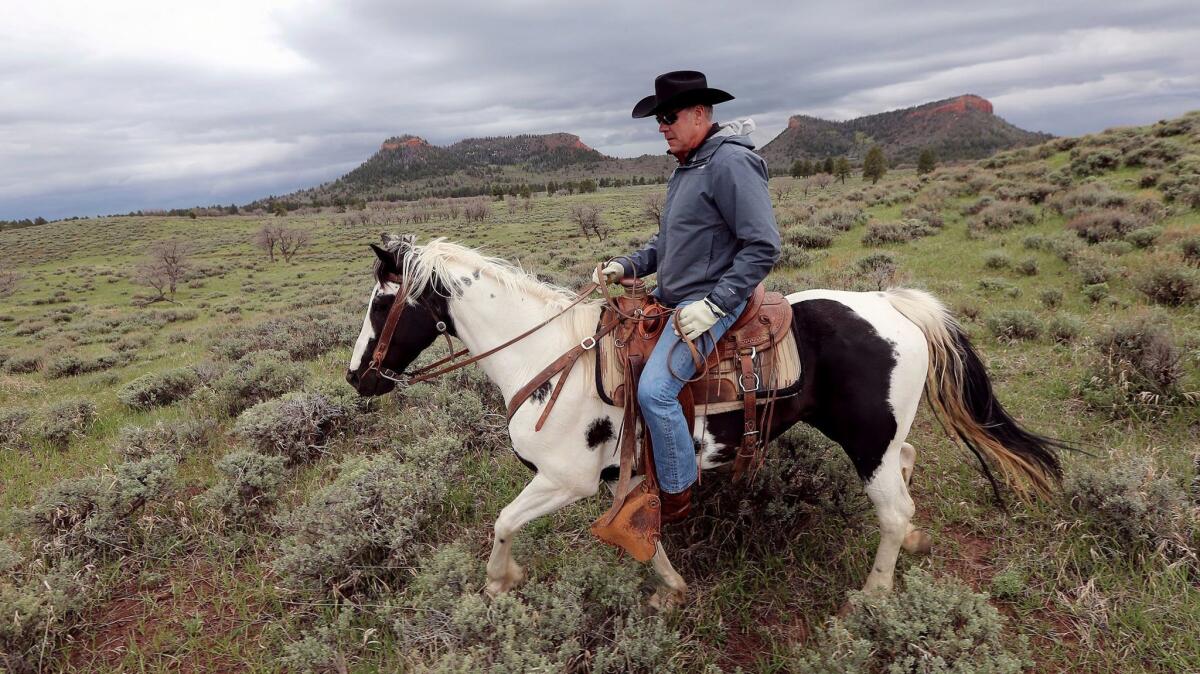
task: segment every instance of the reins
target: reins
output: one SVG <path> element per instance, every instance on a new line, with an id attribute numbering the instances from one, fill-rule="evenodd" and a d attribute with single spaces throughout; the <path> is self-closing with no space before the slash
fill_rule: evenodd
<path id="1" fill-rule="evenodd" d="M 451 354 L 419 369 L 404 373 L 397 373 L 383 366 L 396 327 L 407 304 L 406 289 L 401 278 L 394 274 L 390 274 L 383 280 L 399 284 L 400 289 L 396 296 L 397 300 L 390 309 L 368 369 L 377 371 L 383 377 L 399 383 L 417 383 L 427 381 L 459 369 L 483 359 L 515 343 L 544 327 L 583 301 L 602 284 L 592 283 L 579 292 L 575 298 L 562 310 L 526 331 L 495 347 L 475 356 L 455 363 L 454 360 L 470 352 L 465 348 L 454 351 L 447 334 L 445 321 L 439 320 L 437 324 L 438 331 L 445 335 Z"/>

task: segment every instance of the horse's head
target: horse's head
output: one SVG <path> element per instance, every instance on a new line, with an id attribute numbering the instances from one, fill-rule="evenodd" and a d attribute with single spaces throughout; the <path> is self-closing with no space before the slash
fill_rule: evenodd
<path id="1" fill-rule="evenodd" d="M 414 268 L 409 259 L 416 254 L 413 247 L 416 238 L 410 235 L 395 237 L 385 234 L 383 238 L 384 246 L 370 245 L 378 258 L 375 264 L 375 283 L 361 330 L 353 351 L 346 378 L 360 395 L 371 396 L 386 394 L 395 388 L 396 382 L 382 375 L 379 369 L 372 366 L 386 321 L 396 302 L 408 301 L 396 325 L 381 365 L 383 369 L 400 374 L 443 332 L 455 335 L 447 304 L 448 293 L 436 276 L 427 280 L 420 293 L 414 297 L 409 289 L 415 286 L 404 278 Z"/>

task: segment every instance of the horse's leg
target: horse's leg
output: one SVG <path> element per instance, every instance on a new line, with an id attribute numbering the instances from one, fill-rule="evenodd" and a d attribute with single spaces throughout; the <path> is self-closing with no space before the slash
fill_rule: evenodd
<path id="1" fill-rule="evenodd" d="M 907 534 L 902 542 L 902 548 L 907 552 L 914 554 L 927 554 L 931 548 L 931 538 L 928 533 L 913 526 L 910 521 Z M 906 487 L 910 487 L 915 464 L 915 448 L 908 441 L 901 444 L 900 457 L 901 471 Z"/>
<path id="2" fill-rule="evenodd" d="M 492 596 L 508 591 L 523 580 L 523 570 L 510 555 L 513 538 L 518 530 L 527 523 L 539 517 L 556 511 L 590 494 L 579 489 L 560 486 L 542 473 L 538 473 L 514 500 L 504 507 L 495 522 L 493 547 L 487 567 L 487 579 L 486 592 Z"/>
<path id="3" fill-rule="evenodd" d="M 654 594 L 649 598 L 649 605 L 653 608 L 660 611 L 669 611 L 685 604 L 687 593 L 687 584 L 673 567 L 660 540 L 656 545 L 656 552 L 651 561 L 653 569 L 657 574 L 661 582 Z"/>
<path id="4" fill-rule="evenodd" d="M 687 592 L 687 585 L 683 578 L 673 567 L 660 540 L 656 545 L 656 553 L 651 559 L 651 564 L 660 581 L 659 586 L 648 601 L 649 605 L 656 610 L 669 611 L 685 603 Z M 605 482 L 615 496 L 617 482 Z M 644 477 L 639 475 L 634 477 L 631 482 L 631 486 L 636 486 Z"/>
<path id="5" fill-rule="evenodd" d="M 911 467 L 907 472 L 904 468 L 902 457 L 904 442 L 896 440 L 889 445 L 876 471 L 866 486 L 866 491 L 876 508 L 881 530 L 880 540 L 874 563 L 863 588 L 865 592 L 880 591 L 890 591 L 893 586 L 894 571 L 899 551 L 911 530 L 911 519 L 916 509 L 907 489 L 906 474 L 911 475 Z"/>

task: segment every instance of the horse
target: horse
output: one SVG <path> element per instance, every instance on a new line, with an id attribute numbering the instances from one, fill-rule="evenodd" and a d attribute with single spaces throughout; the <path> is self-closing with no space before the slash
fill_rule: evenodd
<path id="1" fill-rule="evenodd" d="M 939 300 L 920 289 L 892 288 L 881 292 L 856 292 L 815 289 L 788 294 L 802 367 L 799 394 L 778 400 L 767 431 L 772 438 L 803 420 L 845 449 L 876 511 L 882 535 L 863 589 L 868 592 L 890 592 L 899 551 L 927 552 L 931 537 L 913 525 L 914 505 L 908 491 L 917 452 L 906 440 L 924 392 L 937 416 L 975 455 L 998 496 L 994 467 L 1019 494 L 1048 496 L 1062 478 L 1057 450 L 1067 445 L 1022 428 L 997 400 L 985 368 L 962 328 Z M 345 378 L 361 396 L 377 396 L 391 392 L 404 377 L 399 375 L 442 334 L 457 337 L 471 354 L 480 355 L 546 321 L 546 325 L 477 362 L 508 403 L 516 392 L 554 359 L 594 334 L 602 306 L 601 300 L 579 301 L 573 292 L 540 280 L 519 266 L 440 237 L 419 246 L 413 236 L 385 237 L 384 247 L 373 245 L 375 282 Z M 622 422 L 621 410 L 604 403 L 595 388 L 595 349 L 590 349 L 572 371 L 541 431 L 534 428 L 555 377 L 527 400 L 511 418 L 508 429 L 516 456 L 535 474 L 524 489 L 497 516 L 485 590 L 494 597 L 523 581 L 523 570 L 510 553 L 514 538 L 523 525 L 597 493 L 602 482 L 613 488 L 620 468 L 615 428 Z M 742 411 L 703 416 L 697 408 L 695 439 L 700 470 L 710 470 L 732 462 L 742 438 Z M 660 540 L 650 561 L 661 583 L 648 601 L 656 608 L 667 609 L 685 601 L 688 586 L 673 567 Z M 371 360 L 393 303 L 405 302 L 403 320 L 397 320 L 380 367 L 371 367 Z"/>

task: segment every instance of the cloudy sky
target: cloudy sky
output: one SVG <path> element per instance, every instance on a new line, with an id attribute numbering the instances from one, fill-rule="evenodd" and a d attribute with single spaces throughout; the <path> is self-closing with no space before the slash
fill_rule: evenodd
<path id="1" fill-rule="evenodd" d="M 480 3 L 379 0 L 119 0 L 91 1 L 41 0 L 7 4 L 0 28 L 0 219 L 102 214 L 148 208 L 232 203 L 295 190 L 337 177 L 365 160 L 387 136 L 412 132 L 440 145 L 471 136 L 569 131 L 608 155 L 631 156 L 665 149 L 652 121 L 630 119 L 632 104 L 651 91 L 655 74 L 674 69 L 699 69 L 738 99 L 718 107 L 718 117 L 752 116 L 764 144 L 797 112 L 839 120 L 970 92 L 991 99 L 998 115 L 1023 128 L 1073 136 L 1119 125 L 1150 123 L 1200 107 L 1200 12 L 1194 0 L 947 2 L 667 2 L 495 0 Z"/>

